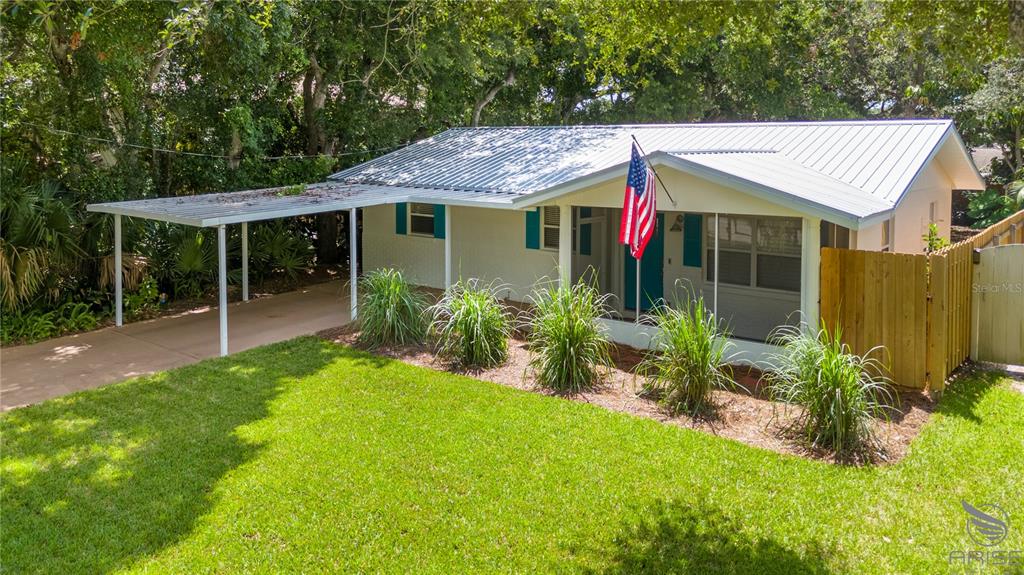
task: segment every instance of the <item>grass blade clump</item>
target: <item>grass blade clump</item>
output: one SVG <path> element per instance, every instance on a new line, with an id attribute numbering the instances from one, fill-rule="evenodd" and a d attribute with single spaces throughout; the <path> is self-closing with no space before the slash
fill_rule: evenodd
<path id="1" fill-rule="evenodd" d="M 609 296 L 600 294 L 594 286 L 583 283 L 578 283 L 570 287 L 563 285 L 541 288 L 530 298 L 534 308 L 525 323 L 531 353 L 530 366 L 534 370 L 539 384 L 558 393 L 573 394 L 593 388 L 602 379 L 604 368 L 611 364 L 608 338 L 598 319 L 608 313 L 607 300 Z"/>
<path id="2" fill-rule="evenodd" d="M 401 345 L 422 343 L 427 335 L 428 322 L 425 312 L 428 300 L 408 282 L 400 271 L 393 269 L 379 269 L 368 272 L 358 281 L 362 296 L 358 308 L 361 333 L 358 339 L 360 344 L 373 348 L 389 345 Z"/>
<path id="3" fill-rule="evenodd" d="M 492 367 L 504 363 L 508 356 L 508 342 L 513 330 L 512 317 L 496 296 L 497 289 L 492 286 L 481 286 L 478 280 L 472 279 L 466 282 L 458 282 L 448 290 L 440 301 L 430 308 L 429 313 L 433 320 L 430 328 L 437 341 L 437 355 L 462 367 Z"/>
<path id="4" fill-rule="evenodd" d="M 737 387 L 726 353 L 732 346 L 727 332 L 719 327 L 715 318 L 706 308 L 702 296 L 693 301 L 684 297 L 686 304 L 678 309 L 661 304 L 650 313 L 658 330 L 652 341 L 653 347 L 639 367 L 639 373 L 647 379 L 643 389 L 644 394 L 657 397 L 662 405 L 673 415 L 685 411 L 693 415 L 710 405 L 712 390 Z"/>
<path id="5" fill-rule="evenodd" d="M 888 411 L 895 398 L 881 363 L 871 357 L 879 348 L 873 349 L 863 356 L 854 353 L 841 340 L 841 329 L 831 332 L 823 325 L 815 332 L 795 326 L 786 326 L 778 329 L 770 339 L 774 343 L 784 346 L 783 352 L 771 357 L 772 370 L 765 375 L 773 398 L 801 407 L 801 413 L 793 426 L 810 446 L 834 450 L 839 455 L 863 449 L 875 443 L 876 438 L 872 422 L 874 418 L 888 419 Z"/>

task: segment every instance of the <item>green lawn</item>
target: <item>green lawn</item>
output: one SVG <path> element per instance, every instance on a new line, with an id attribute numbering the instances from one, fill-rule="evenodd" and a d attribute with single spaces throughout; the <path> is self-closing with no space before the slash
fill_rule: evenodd
<path id="1" fill-rule="evenodd" d="M 998 549 L 1024 549 L 1024 397 L 997 375 L 981 374 L 955 384 L 905 460 L 887 468 L 848 468 L 779 455 L 699 432 L 378 358 L 311 338 L 299 339 L 47 402 L 2 416 L 2 511 L 0 561 L 5 572 L 92 573 L 103 571 L 194 572 L 278 571 L 415 572 L 515 571 L 808 573 L 813 572 L 945 572 L 948 551 L 977 548 L 968 542 L 960 501 L 1000 504 L 1010 515 L 1010 535 Z"/>

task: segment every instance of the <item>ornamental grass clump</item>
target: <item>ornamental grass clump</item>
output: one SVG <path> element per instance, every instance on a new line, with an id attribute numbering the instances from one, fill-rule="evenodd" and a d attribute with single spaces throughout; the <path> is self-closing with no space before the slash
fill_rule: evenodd
<path id="1" fill-rule="evenodd" d="M 656 398 L 673 415 L 683 412 L 695 414 L 709 407 L 713 390 L 740 387 L 733 379 L 733 373 L 726 354 L 731 347 L 727 331 L 719 327 L 716 318 L 706 309 L 702 296 L 693 301 L 685 297 L 686 304 L 677 309 L 661 304 L 650 313 L 658 330 L 652 340 L 653 347 L 637 370 L 646 379 L 642 394 Z"/>
<path id="2" fill-rule="evenodd" d="M 508 356 L 508 342 L 513 330 L 512 317 L 498 299 L 496 286 L 481 286 L 478 280 L 472 279 L 465 282 L 461 281 L 452 286 L 438 302 L 428 311 L 432 319 L 431 332 L 436 339 L 436 352 L 439 357 L 462 367 L 492 367 L 503 364 Z"/>
<path id="3" fill-rule="evenodd" d="M 424 294 L 417 292 L 400 271 L 393 269 L 378 269 L 365 274 L 359 281 L 361 296 L 358 308 L 360 329 L 359 343 L 371 348 L 393 345 L 420 344 L 424 341 L 429 325 L 425 312 L 427 307 L 427 299 Z"/>
<path id="4" fill-rule="evenodd" d="M 780 327 L 769 340 L 784 347 L 784 351 L 771 357 L 772 368 L 765 376 L 774 399 L 800 406 L 801 413 L 792 426 L 811 447 L 831 449 L 840 455 L 862 450 L 875 444 L 876 438 L 872 418 L 887 418 L 895 399 L 889 380 L 884 375 L 884 366 L 871 356 L 883 348 L 874 348 L 864 355 L 855 354 L 841 340 L 841 329 L 830 332 L 824 325 L 815 332 L 795 326 Z"/>
<path id="5" fill-rule="evenodd" d="M 594 286 L 583 283 L 578 283 L 570 287 L 563 285 L 541 288 L 530 298 L 534 309 L 526 318 L 524 329 L 527 333 L 531 355 L 530 364 L 541 386 L 562 394 L 574 394 L 591 389 L 599 382 L 611 361 L 607 336 L 598 319 L 609 312 L 607 301 L 609 296 L 600 294 Z"/>

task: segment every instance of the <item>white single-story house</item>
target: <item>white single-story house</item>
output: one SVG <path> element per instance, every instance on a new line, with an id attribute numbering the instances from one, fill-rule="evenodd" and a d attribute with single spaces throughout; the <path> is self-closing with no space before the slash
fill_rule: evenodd
<path id="1" fill-rule="evenodd" d="M 983 182 L 951 120 L 909 120 L 602 126 L 456 128 L 345 170 L 295 196 L 256 191 L 92 205 L 91 210 L 204 226 L 214 226 L 344 209 L 363 211 L 361 237 L 363 270 L 388 267 L 402 269 L 414 283 L 442 289 L 461 278 L 501 281 L 508 299 L 523 301 L 540 281 L 588 277 L 613 298 L 617 313 L 606 321 L 614 340 L 645 346 L 650 328 L 636 322 L 636 263 L 617 239 L 632 138 L 636 138 L 659 175 L 657 231 L 640 263 L 641 308 L 663 298 L 670 304 L 692 287 L 729 327 L 739 346 L 753 361 L 771 348 L 762 343 L 773 328 L 802 316 L 812 324 L 818 321 L 820 247 L 920 253 L 931 222 L 948 238 L 953 189 L 983 189 Z M 226 352 L 226 327 L 222 326 L 222 350 Z"/>

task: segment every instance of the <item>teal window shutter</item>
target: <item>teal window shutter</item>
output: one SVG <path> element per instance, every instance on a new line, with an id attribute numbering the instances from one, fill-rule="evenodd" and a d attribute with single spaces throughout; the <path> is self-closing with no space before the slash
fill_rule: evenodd
<path id="1" fill-rule="evenodd" d="M 588 223 L 580 225 L 580 255 L 590 256 L 592 252 L 592 224 Z"/>
<path id="2" fill-rule="evenodd" d="M 434 237 L 440 239 L 445 239 L 445 213 L 446 215 L 445 205 L 435 204 L 433 212 L 434 216 Z"/>
<path id="3" fill-rule="evenodd" d="M 395 233 L 401 235 L 407 234 L 407 203 L 395 203 L 395 213 L 396 217 L 395 222 Z"/>
<path id="4" fill-rule="evenodd" d="M 686 213 L 684 217 L 683 265 L 693 267 L 701 267 L 702 261 L 702 240 L 703 236 L 702 227 L 703 217 L 699 214 Z"/>
<path id="5" fill-rule="evenodd" d="M 540 208 L 536 208 L 535 210 L 527 211 L 525 215 L 525 237 L 526 249 L 540 249 Z"/>

